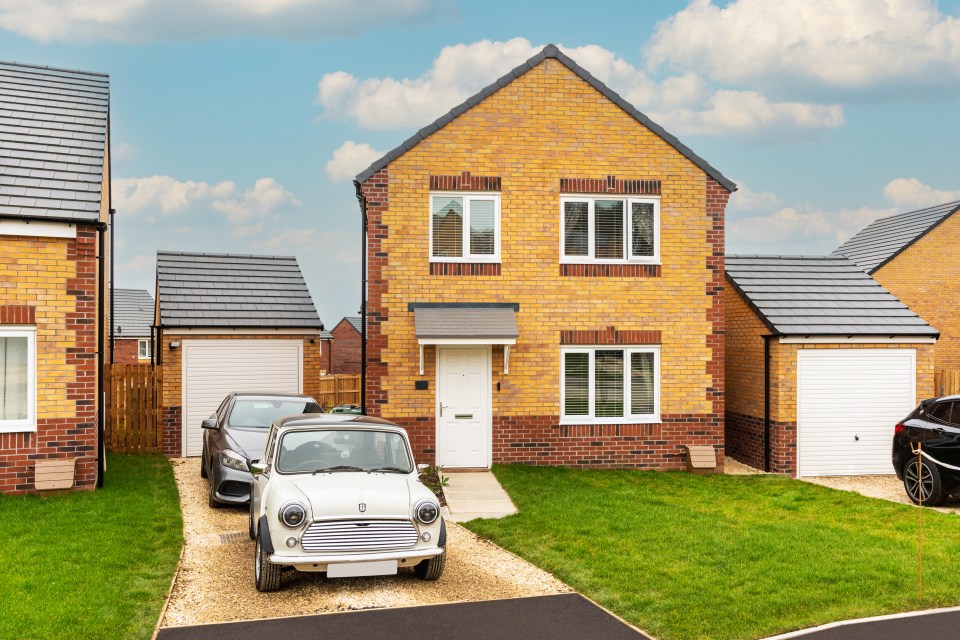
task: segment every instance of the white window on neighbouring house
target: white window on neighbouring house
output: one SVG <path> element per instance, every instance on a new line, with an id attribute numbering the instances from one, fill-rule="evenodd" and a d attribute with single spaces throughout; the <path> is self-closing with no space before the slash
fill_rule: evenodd
<path id="1" fill-rule="evenodd" d="M 599 347 L 570 347 L 561 349 L 561 424 L 602 424 L 659 422 L 660 350 L 658 346 L 639 346 L 623 348 Z"/>
<path id="2" fill-rule="evenodd" d="M 36 431 L 36 358 L 35 329 L 8 329 L 0 328 L 0 432 Z"/>
<path id="3" fill-rule="evenodd" d="M 561 262 L 570 263 L 629 263 L 660 264 L 660 198 L 623 198 L 562 196 L 561 201 Z"/>
<path id="4" fill-rule="evenodd" d="M 458 193 L 430 193 L 431 216 L 430 225 L 430 260 L 436 262 L 500 262 L 500 194 L 480 193 Z"/>
<path id="5" fill-rule="evenodd" d="M 138 359 L 148 359 L 151 357 L 150 344 L 150 339 L 138 339 Z"/>

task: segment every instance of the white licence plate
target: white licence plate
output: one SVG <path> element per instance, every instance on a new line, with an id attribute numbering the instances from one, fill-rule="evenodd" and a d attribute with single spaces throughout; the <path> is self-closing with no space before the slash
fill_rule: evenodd
<path id="1" fill-rule="evenodd" d="M 327 577 L 352 577 L 367 576 L 388 575 L 397 574 L 398 570 L 398 564 L 397 560 L 387 560 L 383 561 L 361 562 L 349 563 L 329 564 L 327 568 Z"/>

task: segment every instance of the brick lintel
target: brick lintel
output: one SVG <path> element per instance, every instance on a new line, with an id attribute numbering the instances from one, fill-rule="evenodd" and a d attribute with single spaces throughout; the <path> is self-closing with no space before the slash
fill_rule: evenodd
<path id="1" fill-rule="evenodd" d="M 610 175 L 605 178 L 560 178 L 560 193 L 620 194 L 625 195 L 661 195 L 662 180 L 636 179 L 617 179 L 614 175 Z"/>

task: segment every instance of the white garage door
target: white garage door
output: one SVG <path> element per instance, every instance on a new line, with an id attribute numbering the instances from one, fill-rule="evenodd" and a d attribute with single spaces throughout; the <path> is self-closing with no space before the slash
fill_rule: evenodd
<path id="1" fill-rule="evenodd" d="M 182 342 L 183 380 L 183 454 L 189 456 L 199 456 L 202 449 L 202 435 L 201 422 L 216 410 L 226 395 L 232 392 L 256 391 L 263 392 L 302 393 L 303 349 L 302 340 L 188 340 Z"/>
<path id="2" fill-rule="evenodd" d="M 798 476 L 892 474 L 891 450 L 894 425 L 915 407 L 915 349 L 800 349 L 798 353 L 797 409 L 798 427 Z"/>

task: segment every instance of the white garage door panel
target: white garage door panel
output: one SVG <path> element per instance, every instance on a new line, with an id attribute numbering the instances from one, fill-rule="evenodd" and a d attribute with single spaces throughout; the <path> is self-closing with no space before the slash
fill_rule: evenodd
<path id="1" fill-rule="evenodd" d="M 204 340 L 183 342 L 183 377 L 184 455 L 191 456 L 202 454 L 202 430 L 199 424 L 217 409 L 226 395 L 232 392 L 254 391 L 288 393 L 302 393 L 302 340 Z"/>
<path id="2" fill-rule="evenodd" d="M 799 349 L 798 354 L 797 406 L 798 426 L 798 473 L 803 476 L 834 475 L 892 474 L 891 447 L 894 425 L 915 407 L 915 349 Z"/>

